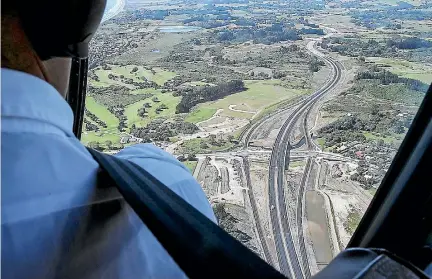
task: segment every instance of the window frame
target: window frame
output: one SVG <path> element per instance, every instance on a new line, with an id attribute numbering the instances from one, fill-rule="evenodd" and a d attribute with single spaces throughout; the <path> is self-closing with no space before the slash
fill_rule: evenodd
<path id="1" fill-rule="evenodd" d="M 68 92 L 66 99 L 70 106 L 73 112 L 74 117 L 73 130 L 74 135 L 80 140 L 81 136 L 84 118 L 85 106 L 85 101 L 87 89 L 88 62 L 88 58 L 81 59 L 79 58 L 72 58 L 71 70 L 70 74 Z"/>

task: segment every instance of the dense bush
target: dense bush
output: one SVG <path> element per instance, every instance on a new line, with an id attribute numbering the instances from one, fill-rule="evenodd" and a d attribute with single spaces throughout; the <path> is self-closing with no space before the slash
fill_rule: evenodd
<path id="1" fill-rule="evenodd" d="M 130 89 L 124 86 L 115 85 L 111 85 L 107 87 L 89 87 L 89 96 L 93 96 L 96 102 L 107 107 L 114 107 L 119 105 L 122 106 L 126 106 L 134 103 L 141 100 L 152 97 L 154 95 L 150 93 L 136 94 L 131 94 Z"/>
<path id="2" fill-rule="evenodd" d="M 149 123 L 146 127 L 138 128 L 132 125 L 130 133 L 135 136 L 144 140 L 144 142 L 159 141 L 169 141 L 169 138 L 175 136 L 179 134 L 190 134 L 194 133 L 198 131 L 198 127 L 194 124 L 186 122 L 180 121 L 172 122 L 164 121 L 164 119 L 155 119 Z"/>
<path id="3" fill-rule="evenodd" d="M 367 79 L 375 79 L 380 81 L 380 83 L 386 85 L 394 83 L 401 83 L 405 85 L 412 90 L 423 92 L 426 92 L 428 88 L 428 85 L 418 80 L 407 78 L 400 77 L 397 75 L 386 70 L 382 70 L 376 67 L 370 67 L 368 70 L 361 72 L 356 75 L 356 80 Z"/>
<path id="4" fill-rule="evenodd" d="M 432 42 L 424 39 L 421 39 L 416 37 L 412 37 L 410 38 L 405 38 L 397 40 L 393 39 L 391 39 L 387 41 L 387 45 L 388 47 L 392 47 L 394 46 L 400 49 L 408 49 L 427 48 L 431 48 L 432 46 Z"/>
<path id="5" fill-rule="evenodd" d="M 293 41 L 301 39 L 299 35 L 297 30 L 290 28 L 285 28 L 278 24 L 274 24 L 270 27 L 260 28 L 248 28 L 233 30 L 226 30 L 217 34 L 217 40 L 221 42 L 232 42 L 239 43 L 248 41 L 253 40 L 254 43 L 270 44 L 282 41 Z"/>
<path id="6" fill-rule="evenodd" d="M 85 115 L 87 116 L 97 124 L 102 127 L 105 128 L 107 128 L 107 124 L 103 121 L 99 119 L 96 115 L 92 113 L 86 108 L 85 111 Z"/>
<path id="7" fill-rule="evenodd" d="M 176 113 L 184 113 L 189 112 L 192 107 L 198 104 L 219 99 L 232 94 L 237 93 L 246 89 L 244 86 L 244 82 L 240 80 L 233 80 L 228 82 L 219 84 L 217 86 L 201 87 L 195 89 L 183 96 L 182 99 L 176 108 Z"/>
<path id="8" fill-rule="evenodd" d="M 124 112 L 125 110 L 123 105 L 116 105 L 118 106 L 110 107 L 108 109 L 109 111 L 116 116 L 119 120 L 119 124 L 117 128 L 120 132 L 124 132 L 127 127 L 126 121 L 127 123 L 127 118 L 124 114 Z"/>

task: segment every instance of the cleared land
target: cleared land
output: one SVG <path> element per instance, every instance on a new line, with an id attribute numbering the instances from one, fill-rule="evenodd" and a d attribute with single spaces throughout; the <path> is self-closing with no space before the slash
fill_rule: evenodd
<path id="1" fill-rule="evenodd" d="M 194 138 L 196 139 L 192 139 L 184 141 L 179 148 L 178 154 L 194 154 L 211 153 L 217 151 L 222 151 L 227 150 L 235 145 L 236 144 L 226 141 L 227 140 L 222 141 L 218 140 L 217 144 L 211 144 L 210 140 L 209 140 L 205 138 Z"/>

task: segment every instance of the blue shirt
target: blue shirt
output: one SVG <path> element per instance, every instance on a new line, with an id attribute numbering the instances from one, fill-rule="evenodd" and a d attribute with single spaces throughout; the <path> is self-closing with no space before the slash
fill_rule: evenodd
<path id="1" fill-rule="evenodd" d="M 72 133 L 73 115 L 69 105 L 51 85 L 36 77 L 17 71 L 1 69 L 1 214 L 2 244 L 1 248 L 2 278 L 54 278 L 58 277 L 101 278 L 183 278 L 184 274 L 148 229 L 126 204 L 120 209 L 105 206 L 104 216 L 96 220 L 88 220 L 97 208 L 89 210 L 91 204 L 107 204 L 109 197 L 94 197 L 98 165 L 86 149 Z M 216 223 L 215 217 L 203 191 L 186 167 L 169 154 L 151 144 L 139 144 L 120 151 L 116 156 L 131 160 L 144 168 Z"/>

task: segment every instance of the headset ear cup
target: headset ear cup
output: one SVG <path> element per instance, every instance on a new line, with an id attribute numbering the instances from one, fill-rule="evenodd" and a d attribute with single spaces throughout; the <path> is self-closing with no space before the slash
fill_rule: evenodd
<path id="1" fill-rule="evenodd" d="M 106 4 L 106 0 L 21 0 L 17 6 L 24 29 L 36 52 L 42 60 L 46 60 L 52 57 L 67 57 L 86 58 L 88 55 L 88 45 L 101 22 Z"/>

